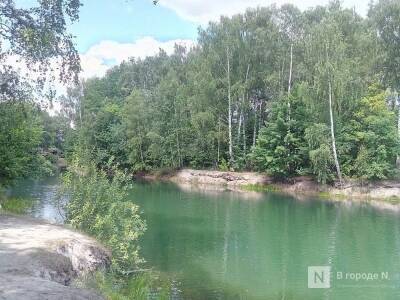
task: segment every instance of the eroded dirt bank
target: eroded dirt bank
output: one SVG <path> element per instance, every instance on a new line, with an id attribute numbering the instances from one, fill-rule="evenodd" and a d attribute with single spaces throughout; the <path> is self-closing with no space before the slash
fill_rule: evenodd
<path id="1" fill-rule="evenodd" d="M 329 197 L 345 197 L 349 199 L 388 200 L 393 200 L 400 203 L 400 182 L 388 181 L 384 181 L 373 183 L 361 184 L 357 182 L 346 182 L 342 187 L 338 187 L 327 185 L 321 185 L 316 182 L 310 177 L 299 177 L 290 179 L 289 183 L 274 182 L 273 178 L 264 174 L 252 172 L 226 172 L 207 170 L 203 170 L 183 169 L 171 174 L 163 176 L 160 179 L 171 181 L 180 184 L 191 184 L 200 186 L 206 188 L 213 188 L 218 187 L 230 190 L 238 191 L 249 190 L 274 190 L 289 193 L 295 196 L 304 195 L 309 195 Z M 149 179 L 155 179 L 153 176 Z"/>
<path id="2" fill-rule="evenodd" d="M 95 292 L 69 286 L 76 277 L 107 267 L 110 262 L 110 254 L 105 248 L 89 237 L 61 226 L 53 225 L 30 218 L 4 214 L 0 213 L 0 299 L 36 300 L 49 299 L 53 300 L 57 299 L 104 299 Z"/>

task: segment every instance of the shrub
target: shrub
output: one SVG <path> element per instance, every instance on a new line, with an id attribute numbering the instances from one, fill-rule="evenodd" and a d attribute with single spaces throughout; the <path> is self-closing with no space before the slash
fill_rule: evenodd
<path id="1" fill-rule="evenodd" d="M 105 171 L 99 170 L 93 165 L 86 168 L 79 166 L 75 166 L 74 169 L 86 169 L 85 173 L 78 176 L 71 172 L 66 173 L 63 178 L 64 187 L 63 191 L 70 199 L 66 207 L 67 215 L 67 221 L 76 228 L 84 231 L 94 236 L 112 250 L 112 268 L 122 273 L 129 271 L 143 261 L 139 255 L 139 251 L 138 240 L 145 230 L 147 226 L 140 216 L 139 207 L 135 204 L 127 199 L 127 193 L 130 177 L 118 170 L 113 169 L 113 178 L 109 179 Z"/>

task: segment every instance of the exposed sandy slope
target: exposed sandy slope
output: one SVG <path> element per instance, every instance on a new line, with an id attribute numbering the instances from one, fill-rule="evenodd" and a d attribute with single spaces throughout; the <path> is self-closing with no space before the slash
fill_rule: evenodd
<path id="1" fill-rule="evenodd" d="M 263 174 L 252 172 L 224 172 L 220 171 L 204 170 L 182 169 L 174 174 L 170 179 L 171 180 L 180 183 L 190 183 L 200 185 L 215 185 L 224 186 L 229 189 L 235 190 L 239 188 L 244 185 L 267 185 L 272 183 L 272 178 Z"/>
<path id="2" fill-rule="evenodd" d="M 382 181 L 374 183 L 369 183 L 362 185 L 360 183 L 353 181 L 346 182 L 342 188 L 331 186 L 318 184 L 311 177 L 299 177 L 291 178 L 289 183 L 282 183 L 274 182 L 273 178 L 265 174 L 250 172 L 226 172 L 207 170 L 182 169 L 164 179 L 178 183 L 195 184 L 207 188 L 207 186 L 220 186 L 230 190 L 239 191 L 245 186 L 261 186 L 268 187 L 270 184 L 272 188 L 295 195 L 298 194 L 313 194 L 317 195 L 322 192 L 332 196 L 333 197 L 339 195 L 345 197 L 359 199 L 386 199 L 395 197 L 400 198 L 400 182 L 392 181 Z"/>
<path id="3" fill-rule="evenodd" d="M 109 262 L 109 253 L 100 245 L 90 238 L 61 226 L 51 225 L 31 218 L 0 214 L 0 299 L 30 299 L 103 299 L 94 292 L 70 287 L 68 286 L 75 277 L 81 274 L 93 271 L 99 268 L 106 267 Z"/>

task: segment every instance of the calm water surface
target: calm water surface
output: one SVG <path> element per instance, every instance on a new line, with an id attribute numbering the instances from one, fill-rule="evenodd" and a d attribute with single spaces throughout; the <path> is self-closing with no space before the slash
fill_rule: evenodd
<path id="1" fill-rule="evenodd" d="M 288 196 L 270 193 L 258 195 L 227 192 L 211 192 L 180 188 L 171 184 L 136 184 L 128 198 L 140 205 L 149 228 L 141 242 L 143 255 L 149 265 L 173 278 L 177 286 L 176 299 L 396 299 L 400 299 L 400 217 L 397 213 L 375 209 L 365 204 L 333 203 L 315 200 L 296 200 Z M 11 194 L 36 199 L 34 207 L 29 213 L 34 216 L 56 222 L 62 221 L 53 200 L 58 184 L 55 179 L 39 183 L 31 182 L 20 183 Z M 308 289 L 308 266 L 331 266 L 331 289 Z M 378 273 L 379 280 L 352 280 L 354 273 Z M 343 279 L 338 279 L 337 273 L 342 271 Z"/>

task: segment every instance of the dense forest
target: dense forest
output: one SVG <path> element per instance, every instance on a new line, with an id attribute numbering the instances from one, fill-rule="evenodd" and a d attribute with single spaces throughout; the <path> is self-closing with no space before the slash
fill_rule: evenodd
<path id="1" fill-rule="evenodd" d="M 217 168 L 223 170 L 254 170 L 266 172 L 282 180 L 299 175 L 313 175 L 320 182 L 342 181 L 344 177 L 372 180 L 398 177 L 396 165 L 399 159 L 400 101 L 397 92 L 400 88 L 400 3 L 394 0 L 371 4 L 367 17 L 362 17 L 353 10 L 343 8 L 338 0 L 325 7 L 319 6 L 303 12 L 291 5 L 263 7 L 248 10 L 231 18 L 221 17 L 220 21 L 199 29 L 197 45 L 190 50 L 177 45 L 172 56 L 161 50 L 158 55 L 144 59 L 131 59 L 109 70 L 105 77 L 89 79 L 69 89 L 67 95 L 61 97 L 62 119 L 68 119 L 74 129 L 62 126 L 67 139 L 66 154 L 68 158 L 87 152 L 98 167 L 107 168 L 110 164 L 131 172 L 136 172 L 187 167 L 198 168 Z M 2 127 L 0 140 L 4 140 L 0 155 L 18 155 L 18 151 L 6 151 L 14 147 L 25 150 L 31 157 L 1 159 L 1 177 L 9 178 L 27 175 L 24 169 L 37 170 L 32 156 L 41 155 L 39 145 L 49 138 L 42 136 L 47 133 L 38 122 L 43 113 L 32 104 L 21 104 L 7 101 L 0 104 Z M 22 134 L 12 134 L 12 140 L 7 136 L 14 131 Z M 17 111 L 11 118 L 10 110 Z"/>
<path id="2" fill-rule="evenodd" d="M 372 6 L 366 19 L 360 16 L 354 11 L 342 8 L 338 0 L 325 7 L 318 7 L 302 12 L 292 5 L 253 9 L 231 18 L 222 17 L 219 23 L 210 23 L 206 29 L 200 29 L 196 48 L 188 49 L 177 46 L 173 55 L 169 56 L 161 50 L 157 56 L 139 60 L 131 59 L 110 70 L 104 78 L 93 78 L 83 83 L 81 89 L 70 90 L 66 107 L 75 124 L 79 147 L 90 149 L 97 164 L 104 166 L 111 160 L 124 168 L 135 171 L 185 167 L 233 169 L 237 170 L 252 169 L 266 172 L 281 178 L 312 173 L 321 183 L 347 177 L 367 179 L 382 179 L 396 176 L 396 159 L 399 154 L 399 133 L 400 127 L 398 90 L 400 86 L 399 71 L 400 2 L 384 1 Z"/>
<path id="3" fill-rule="evenodd" d="M 27 102 L 16 102 L 0 102 L 0 184 L 7 185 L 11 184 L 15 179 L 22 178 L 36 178 L 54 175 L 59 165 L 60 159 L 63 155 L 64 148 L 67 142 L 72 140 L 66 136 L 71 132 L 68 118 L 61 116 L 50 116 L 48 112 L 34 104 Z"/>

